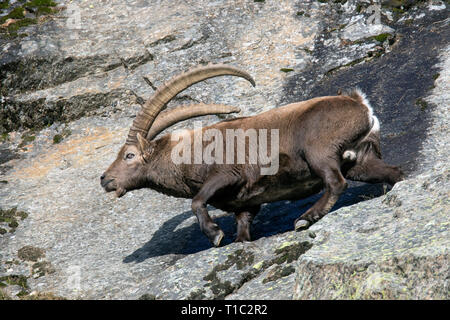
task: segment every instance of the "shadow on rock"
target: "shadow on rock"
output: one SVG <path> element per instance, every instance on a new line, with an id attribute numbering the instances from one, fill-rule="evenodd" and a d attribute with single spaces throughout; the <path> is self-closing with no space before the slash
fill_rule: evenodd
<path id="1" fill-rule="evenodd" d="M 177 255 L 184 255 L 196 253 L 211 248 L 211 244 L 206 237 L 201 231 L 195 219 L 192 219 L 193 223 L 186 227 L 178 228 L 181 223 L 189 218 L 194 217 L 192 211 L 186 211 L 166 221 L 161 227 L 145 245 L 124 258 L 123 262 L 126 263 L 134 262 L 138 263 L 150 258 L 158 257 L 172 254 Z M 318 200 L 321 194 L 317 194 L 308 198 L 297 201 L 282 201 L 264 205 L 254 221 L 251 229 L 253 240 L 271 236 L 293 230 L 294 222 L 297 217 L 305 212 L 313 204 Z M 336 204 L 331 211 L 369 199 L 383 195 L 385 191 L 381 184 L 373 185 L 357 183 L 351 182 L 349 187 Z M 214 217 L 214 221 L 218 224 L 225 234 L 222 245 L 227 245 L 233 242 L 236 235 L 236 224 L 233 214 L 225 213 Z"/>

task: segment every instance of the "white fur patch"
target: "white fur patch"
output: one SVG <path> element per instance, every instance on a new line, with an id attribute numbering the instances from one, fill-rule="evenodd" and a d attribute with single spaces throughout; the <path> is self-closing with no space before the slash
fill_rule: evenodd
<path id="1" fill-rule="evenodd" d="M 368 108 L 369 121 L 372 125 L 371 133 L 372 132 L 379 132 L 380 130 L 380 124 L 378 119 L 374 114 L 373 109 L 365 94 L 358 88 L 356 88 L 355 91 L 361 98 L 362 99 L 362 103 Z"/>
<path id="2" fill-rule="evenodd" d="M 373 109 L 364 92 L 360 91 L 362 90 L 358 88 L 356 88 L 355 91 L 361 98 L 363 102 L 362 103 L 368 108 L 369 114 L 369 119 L 371 122 L 371 120 L 373 116 Z"/>
<path id="3" fill-rule="evenodd" d="M 355 161 L 356 159 L 356 152 L 352 150 L 346 150 L 343 154 L 342 156 L 344 160 Z"/>
<path id="4" fill-rule="evenodd" d="M 376 116 L 372 116 L 373 121 L 373 125 L 371 131 L 372 132 L 379 132 L 380 130 L 380 124 L 378 118 Z"/>

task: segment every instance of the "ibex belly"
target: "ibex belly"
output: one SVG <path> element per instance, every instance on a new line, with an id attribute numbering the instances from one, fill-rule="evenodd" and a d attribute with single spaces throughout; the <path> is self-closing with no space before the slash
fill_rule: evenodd
<path id="1" fill-rule="evenodd" d="M 210 202 L 213 206 L 226 211 L 236 212 L 241 208 L 256 206 L 262 204 L 285 200 L 296 200 L 308 197 L 321 191 L 323 187 L 322 179 L 315 175 L 312 175 L 307 169 L 293 172 L 282 167 L 278 174 L 271 176 L 263 176 L 257 181 L 253 183 L 247 183 L 237 190 L 226 190 L 222 193 L 217 194 Z"/>
<path id="2" fill-rule="evenodd" d="M 255 205 L 285 200 L 296 200 L 308 197 L 319 192 L 323 186 L 322 180 L 317 177 L 310 177 L 310 178 L 286 184 L 274 184 L 261 187 L 256 186 L 249 191 L 249 193 L 242 198 L 237 200 L 235 204 Z"/>

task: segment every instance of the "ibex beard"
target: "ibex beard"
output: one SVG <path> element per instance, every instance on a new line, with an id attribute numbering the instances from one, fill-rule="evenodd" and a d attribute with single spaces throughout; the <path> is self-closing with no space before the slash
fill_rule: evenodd
<path id="1" fill-rule="evenodd" d="M 129 191 L 141 188 L 150 188 L 168 195 L 192 199 L 192 211 L 196 216 L 201 229 L 215 247 L 220 245 L 224 233 L 208 214 L 207 205 L 235 214 L 237 225 L 237 241 L 250 241 L 250 226 L 262 204 L 284 200 L 297 200 L 324 191 L 320 199 L 293 223 L 295 230 L 304 230 L 327 214 L 347 187 L 346 179 L 374 183 L 388 183 L 392 185 L 401 180 L 403 176 L 401 169 L 383 162 L 380 149 L 380 125 L 363 93 L 358 90 L 336 96 L 320 97 L 279 107 L 254 116 L 236 118 L 219 122 L 212 125 L 156 137 L 163 130 L 180 121 L 209 114 L 234 113 L 240 111 L 236 107 L 212 104 L 201 104 L 179 107 L 163 111 L 167 103 L 180 92 L 197 82 L 221 75 L 231 75 L 244 78 L 254 85 L 254 81 L 249 74 L 234 67 L 223 65 L 211 65 L 191 70 L 176 77 L 159 88 L 145 104 L 134 120 L 125 143 L 115 160 L 101 177 L 101 184 L 107 192 L 114 191 L 119 198 Z"/>

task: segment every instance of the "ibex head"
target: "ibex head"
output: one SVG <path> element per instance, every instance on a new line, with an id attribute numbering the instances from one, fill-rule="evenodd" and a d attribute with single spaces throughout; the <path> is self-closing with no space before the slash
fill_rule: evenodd
<path id="1" fill-rule="evenodd" d="M 240 112 L 239 108 L 224 105 L 210 104 L 199 104 L 184 106 L 161 112 L 176 95 L 192 85 L 209 78 L 224 75 L 231 75 L 244 78 L 255 85 L 254 81 L 248 73 L 227 65 L 210 65 L 193 69 L 174 78 L 170 81 L 162 85 L 144 105 L 137 115 L 129 131 L 125 145 L 120 150 L 116 159 L 101 176 L 101 186 L 108 192 L 115 191 L 117 196 L 121 197 L 128 191 L 144 187 L 148 184 L 149 176 L 149 170 L 158 166 L 156 162 L 161 161 L 160 146 L 154 138 L 165 129 L 178 122 L 194 117 L 211 114 L 219 114 Z M 163 161 L 170 161 L 170 157 L 163 157 Z"/>

